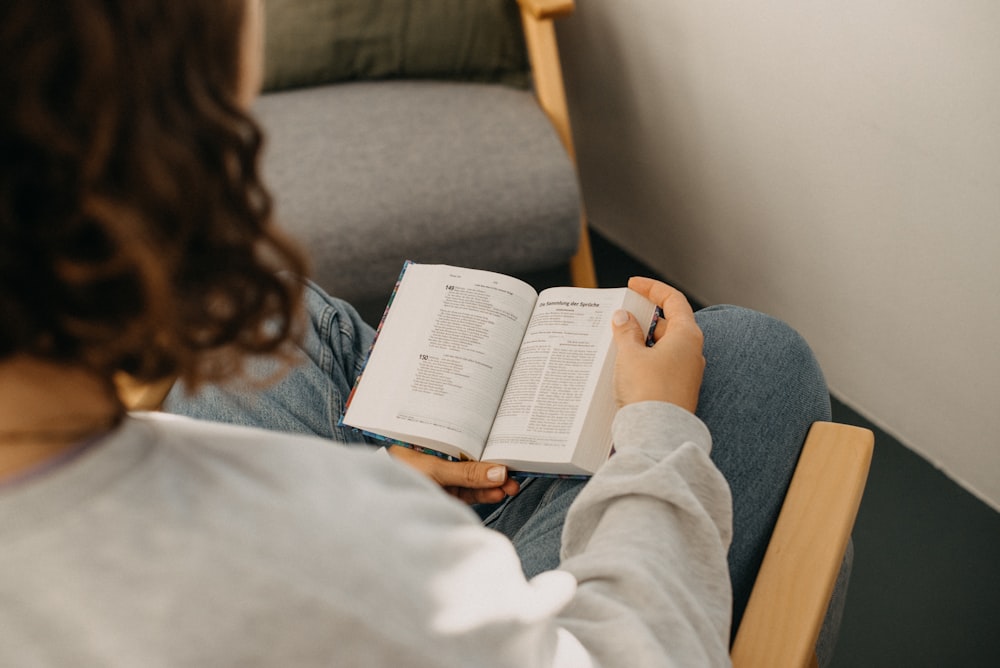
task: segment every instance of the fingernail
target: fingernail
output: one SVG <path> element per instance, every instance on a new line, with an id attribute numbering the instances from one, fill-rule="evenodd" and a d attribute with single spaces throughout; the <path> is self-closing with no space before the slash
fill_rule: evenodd
<path id="1" fill-rule="evenodd" d="M 490 468 L 487 472 L 487 479 L 493 482 L 499 482 L 504 480 L 506 476 L 506 471 L 504 467 L 500 466 Z"/>
<path id="2" fill-rule="evenodd" d="M 613 323 L 617 326 L 621 326 L 628 322 L 629 316 L 627 312 L 619 309 L 614 312 L 612 319 Z"/>

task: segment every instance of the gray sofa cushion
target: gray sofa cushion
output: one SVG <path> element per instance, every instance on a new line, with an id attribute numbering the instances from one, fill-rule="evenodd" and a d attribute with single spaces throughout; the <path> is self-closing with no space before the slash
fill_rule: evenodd
<path id="1" fill-rule="evenodd" d="M 498 85 L 428 81 L 350 83 L 265 94 L 255 107 L 267 135 L 263 170 L 275 197 L 276 216 L 281 225 L 305 245 L 313 260 L 314 277 L 327 291 L 351 301 L 387 298 L 405 260 L 464 265 L 515 273 L 557 266 L 566 262 L 576 249 L 579 231 L 579 194 L 574 167 L 531 92 Z"/>

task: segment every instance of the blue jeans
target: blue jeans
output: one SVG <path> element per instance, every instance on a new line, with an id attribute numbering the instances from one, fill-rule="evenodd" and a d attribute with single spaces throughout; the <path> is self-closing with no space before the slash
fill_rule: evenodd
<path id="1" fill-rule="evenodd" d="M 731 486 L 734 509 L 734 536 L 728 557 L 734 597 L 733 629 L 737 628 L 769 539 L 807 431 L 814 421 L 830 419 L 829 397 L 821 370 L 804 340 L 788 326 L 766 315 L 733 306 L 717 306 L 700 310 L 695 316 L 705 335 L 706 368 L 697 412 L 713 436 L 712 458 Z M 165 408 L 171 412 L 206 419 L 314 435 L 346 442 L 362 442 L 354 432 L 335 426 L 375 334 L 352 307 L 309 284 L 304 297 L 310 324 L 301 348 L 302 362 L 276 384 L 263 388 L 253 381 L 221 387 L 207 386 L 191 397 L 178 385 L 168 397 Z M 519 494 L 498 505 L 477 508 L 485 524 L 509 536 L 518 550 L 527 577 L 558 566 L 561 529 L 567 509 L 585 481 L 535 478 L 526 483 Z M 261 379 L 275 368 L 261 360 L 251 367 Z"/>

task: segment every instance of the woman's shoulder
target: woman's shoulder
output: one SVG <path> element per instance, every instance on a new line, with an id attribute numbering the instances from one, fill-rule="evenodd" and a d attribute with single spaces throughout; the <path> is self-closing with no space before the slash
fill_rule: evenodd
<path id="1" fill-rule="evenodd" d="M 310 435 L 282 432 L 202 420 L 162 413 L 134 413 L 127 418 L 133 425 L 133 432 L 142 429 L 156 455 L 158 465 L 180 466 L 211 471 L 218 476 L 233 476 L 279 487 L 292 487 L 299 489 L 308 484 L 319 484 L 328 489 L 360 480 L 368 487 L 386 485 L 412 485 L 424 489 L 435 488 L 430 482 L 376 452 L 374 447 L 363 443 L 347 444 Z"/>

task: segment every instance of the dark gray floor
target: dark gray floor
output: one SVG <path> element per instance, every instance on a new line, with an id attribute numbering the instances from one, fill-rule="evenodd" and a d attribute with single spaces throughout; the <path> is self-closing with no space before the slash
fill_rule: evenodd
<path id="1" fill-rule="evenodd" d="M 854 666 L 1000 666 L 1000 515 L 951 481 L 948 477 L 842 404 L 834 403 L 835 420 L 872 428 L 876 435 L 876 446 L 868 483 L 854 531 L 855 559 L 845 615 L 833 666 L 838 668 Z"/>
<path id="2" fill-rule="evenodd" d="M 1000 666 L 1000 515 L 952 482 L 945 475 L 834 398 L 834 421 L 872 428 L 877 437 L 871 471 L 854 532 L 855 557 L 846 610 L 833 663 L 834 667 L 944 667 Z M 592 238 L 600 284 L 606 286 L 622 285 L 633 274 L 654 275 L 651 271 L 596 235 Z M 558 281 L 560 277 L 543 277 L 540 282 Z"/>

